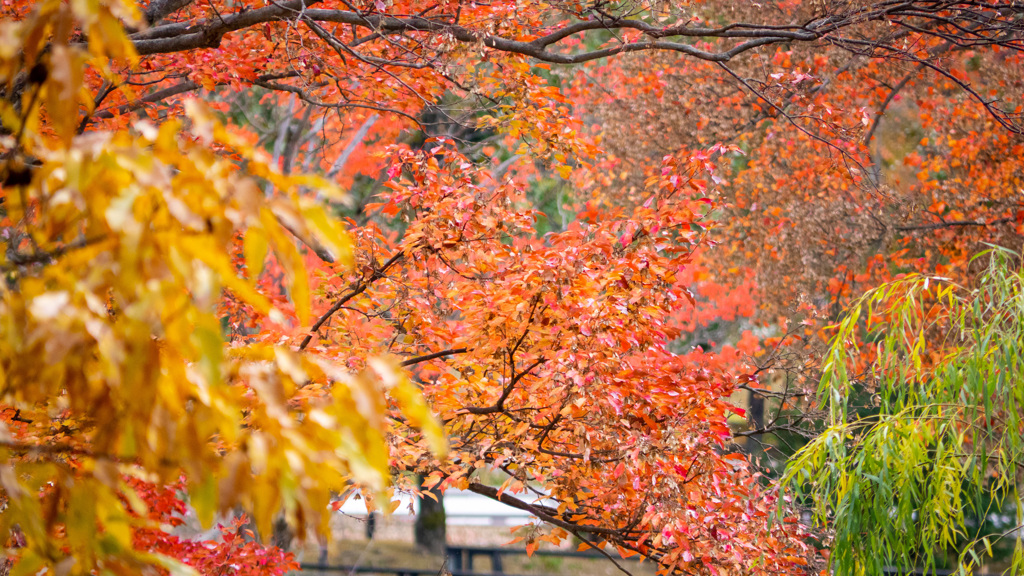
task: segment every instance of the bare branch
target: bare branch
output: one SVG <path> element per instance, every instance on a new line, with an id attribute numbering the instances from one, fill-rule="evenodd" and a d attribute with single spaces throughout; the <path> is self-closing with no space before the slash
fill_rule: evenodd
<path id="1" fill-rule="evenodd" d="M 469 351 L 469 348 L 461 347 L 463 348 L 450 349 L 411 358 L 404 361 L 399 365 L 406 367 L 439 358 L 465 353 Z"/>

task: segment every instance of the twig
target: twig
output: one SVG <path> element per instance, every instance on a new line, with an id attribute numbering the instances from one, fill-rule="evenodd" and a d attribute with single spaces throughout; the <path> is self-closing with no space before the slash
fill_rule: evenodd
<path id="1" fill-rule="evenodd" d="M 400 364 L 402 367 L 406 367 L 438 358 L 469 352 L 469 349 L 465 347 L 461 348 L 446 350 L 411 358 L 404 361 Z"/>
<path id="2" fill-rule="evenodd" d="M 316 334 L 328 319 L 345 305 L 348 301 L 362 293 L 374 282 L 384 277 L 389 269 L 403 258 L 405 254 L 404 251 L 400 251 L 395 254 L 379 268 L 375 270 L 369 277 L 359 282 L 347 293 L 343 296 L 326 312 L 317 320 L 299 346 L 300 351 L 305 349 L 310 343 L 314 334 Z"/>

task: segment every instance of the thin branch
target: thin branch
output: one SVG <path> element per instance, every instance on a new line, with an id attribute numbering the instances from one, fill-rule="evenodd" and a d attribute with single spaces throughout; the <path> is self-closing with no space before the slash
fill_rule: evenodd
<path id="1" fill-rule="evenodd" d="M 946 228 L 969 227 L 984 227 L 1012 223 L 1016 222 L 1016 218 L 1006 217 L 989 221 L 981 220 L 973 220 L 945 221 L 933 224 L 925 225 L 900 226 L 894 227 L 895 230 L 903 232 L 912 231 L 928 231 Z"/>
<path id="2" fill-rule="evenodd" d="M 303 350 L 309 345 L 313 337 L 327 321 L 349 301 L 353 298 L 361 294 L 371 285 L 376 281 L 385 277 L 389 269 L 403 259 L 405 255 L 404 251 L 400 251 L 395 254 L 386 262 L 378 268 L 368 277 L 356 283 L 349 292 L 343 296 L 327 311 L 314 324 L 307 335 L 301 343 L 298 349 Z"/>
<path id="3" fill-rule="evenodd" d="M 885 99 L 880 105 L 875 117 L 869 129 L 865 135 L 863 141 L 864 145 L 868 146 L 880 124 L 883 116 L 889 105 L 909 82 L 916 76 L 916 71 L 904 77 L 896 86 L 895 85 Z"/>
<path id="4" fill-rule="evenodd" d="M 7 271 L 11 270 L 17 267 L 35 264 L 48 264 L 53 260 L 71 251 L 83 248 L 103 241 L 105 237 L 99 236 L 78 239 L 62 246 L 43 252 L 36 252 L 27 254 L 18 252 L 9 252 L 7 256 L 8 264 L 0 266 L 0 270 Z"/>
<path id="5" fill-rule="evenodd" d="M 402 367 L 406 367 L 435 359 L 469 352 L 468 348 L 463 347 L 461 348 L 446 350 L 411 358 L 404 361 L 400 364 Z"/>
<path id="6" fill-rule="evenodd" d="M 347 163 L 348 159 L 358 146 L 362 144 L 366 136 L 370 129 L 379 118 L 379 114 L 371 114 L 362 124 L 347 146 L 339 155 L 331 167 L 327 174 L 327 179 L 332 179 Z"/>
<path id="7" fill-rule="evenodd" d="M 138 110 L 148 104 L 156 103 L 171 97 L 200 89 L 200 85 L 193 81 L 189 80 L 155 92 L 129 103 L 118 106 L 112 109 L 107 109 L 99 111 L 83 121 L 86 127 L 97 119 L 109 119 L 119 115 Z"/>
<path id="8" fill-rule="evenodd" d="M 616 537 L 621 535 L 621 531 L 593 526 L 578 526 L 565 521 L 545 511 L 549 507 L 533 505 L 511 496 L 496 488 L 473 482 L 468 485 L 467 490 L 485 496 L 514 508 L 528 512 L 536 516 L 543 521 L 570 531 L 582 531 L 590 533 Z"/>
<path id="9" fill-rule="evenodd" d="M 501 395 L 493 405 L 485 407 L 468 407 L 463 409 L 465 413 L 480 415 L 504 412 L 504 404 L 511 393 L 516 384 L 536 367 L 546 362 L 546 359 L 540 358 L 522 371 L 514 375 L 510 381 L 505 387 Z"/>

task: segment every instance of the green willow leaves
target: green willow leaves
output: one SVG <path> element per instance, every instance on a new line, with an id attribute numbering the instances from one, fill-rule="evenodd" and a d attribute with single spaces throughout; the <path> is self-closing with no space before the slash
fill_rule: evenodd
<path id="1" fill-rule="evenodd" d="M 1024 275 L 1012 253 L 998 248 L 987 253 L 989 264 L 973 289 L 953 285 L 942 279 L 914 276 L 881 286 L 863 296 L 840 323 L 825 360 L 819 392 L 829 416 L 826 430 L 792 458 L 783 483 L 812 508 L 815 522 L 830 526 L 832 568 L 836 574 L 880 574 L 884 566 L 933 568 L 944 562 L 958 565 L 962 573 L 978 566 L 999 546 L 1012 548 L 1011 573 L 1024 569 L 1021 533 L 1020 487 L 1024 473 Z M 858 407 L 856 398 L 870 398 Z"/>

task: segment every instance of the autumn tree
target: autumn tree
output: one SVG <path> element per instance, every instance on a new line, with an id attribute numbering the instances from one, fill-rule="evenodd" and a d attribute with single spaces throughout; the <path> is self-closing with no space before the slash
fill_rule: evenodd
<path id="1" fill-rule="evenodd" d="M 820 560 L 801 527 L 763 484 L 759 470 L 731 449 L 730 394 L 758 383 L 743 357 L 678 349 L 680 336 L 698 329 L 679 310 L 694 307 L 705 317 L 736 307 L 699 288 L 717 280 L 739 296 L 745 284 L 721 278 L 719 269 L 765 273 L 758 265 L 714 265 L 715 258 L 747 258 L 747 243 L 772 248 L 737 211 L 758 209 L 730 186 L 776 190 L 784 207 L 800 204 L 783 194 L 803 184 L 821 191 L 866 181 L 867 156 L 849 141 L 872 123 L 879 89 L 900 82 L 848 83 L 840 93 L 852 99 L 832 106 L 814 86 L 862 69 L 885 76 L 908 62 L 943 79 L 941 97 L 968 102 L 1007 133 L 1017 125 L 1011 87 L 995 87 L 998 103 L 949 59 L 972 50 L 1010 70 L 1019 65 L 1020 11 L 1012 2 L 780 2 L 769 8 L 731 3 L 420 2 L 401 0 L 245 3 L 156 0 L 140 8 L 121 2 L 48 2 L 4 4 L 2 67 L 5 236 L 2 369 L 6 420 L 3 528 L 11 533 L 18 569 L 132 570 L 173 556 L 202 569 L 183 543 L 161 547 L 140 535 L 160 525 L 132 477 L 150 482 L 155 491 L 179 484 L 204 519 L 239 505 L 253 514 L 262 536 L 281 508 L 303 536 L 308 525 L 324 531 L 330 496 L 356 483 L 378 492 L 417 473 L 426 479 L 417 489 L 459 486 L 531 512 L 548 527 L 525 535 L 528 550 L 578 534 L 610 554 L 649 556 L 671 573 L 801 573 Z M 606 108 L 627 97 L 648 105 L 629 120 L 655 115 L 698 136 L 682 144 L 634 136 L 635 166 L 623 169 L 626 130 L 610 131 Z M 564 226 L 541 235 L 530 185 L 555 177 L 571 180 L 575 205 L 565 207 Z M 675 70 L 702 78 L 689 114 L 662 89 Z M 803 160 L 778 145 L 777 125 L 817 155 Z M 363 196 L 344 232 L 337 216 L 349 210 L 338 184 Z M 499 488 L 478 481 L 484 468 L 508 473 Z M 734 349 L 757 354 L 753 334 L 739 339 Z M 754 156 L 748 131 L 770 144 Z M 746 177 L 723 164 L 749 161 Z M 818 172 L 822 153 L 840 160 Z M 657 113 L 664 101 L 683 116 Z M 540 492 L 559 505 L 538 504 Z"/>
<path id="2" fill-rule="evenodd" d="M 354 478 L 373 490 L 384 490 L 389 473 L 384 433 L 385 391 L 432 435 L 435 454 L 443 454 L 445 441 L 414 386 L 384 359 L 359 374 L 322 357 L 279 346 L 226 341 L 219 309 L 224 288 L 266 322 L 286 322 L 285 316 L 251 282 L 272 247 L 279 257 L 300 316 L 309 305 L 301 290 L 307 271 L 281 220 L 346 263 L 352 260 L 350 241 L 322 207 L 300 196 L 304 186 L 338 199 L 338 188 L 320 177 L 286 177 L 196 101 L 186 104 L 188 127 L 178 118 L 76 134 L 84 124 L 80 104 L 89 87 L 85 72 L 110 78 L 112 62 L 138 62 L 124 25 L 142 25 L 134 5 L 115 3 L 90 6 L 42 3 L 3 23 L 4 219 L 5 252 L 0 360 L 5 408 L 2 428 L 3 528 L 16 573 L 32 574 L 44 568 L 69 573 L 133 573 L 159 566 L 178 572 L 190 567 L 212 573 L 235 561 L 253 573 L 280 574 L 295 566 L 289 554 L 252 544 L 241 525 L 224 529 L 219 545 L 194 544 L 164 532 L 178 522 L 183 492 L 204 523 L 237 505 L 250 511 L 263 535 L 280 508 L 298 526 L 326 527 L 330 497 Z M 243 231 L 249 260 L 246 279 L 230 258 Z M 281 193 L 268 198 L 256 179 L 272 183 Z M 329 394 L 308 394 L 311 388 L 331 381 Z"/>
<path id="3" fill-rule="evenodd" d="M 626 59 L 599 65 L 577 79 L 582 103 L 591 83 L 607 86 L 603 98 L 592 104 L 607 154 L 594 193 L 603 202 L 622 202 L 622 190 L 638 189 L 666 153 L 697 149 L 719 142 L 735 143 L 742 152 L 718 157 L 722 213 L 715 234 L 719 249 L 703 253 L 714 262 L 705 281 L 708 303 L 728 299 L 729 289 L 753 280 L 759 308 L 752 318 L 767 337 L 746 359 L 760 382 L 748 387 L 756 406 L 768 402 L 768 415 L 746 432 L 779 456 L 761 461 L 782 470 L 791 451 L 812 440 L 790 473 L 809 487 L 807 503 L 818 505 L 823 537 L 835 535 L 830 556 L 838 573 L 877 573 L 887 564 L 911 568 L 936 562 L 935 550 L 952 551 L 952 563 L 981 564 L 980 558 L 1013 544 L 981 530 L 987 514 L 1009 514 L 1011 521 L 997 532 L 1015 528 L 1012 489 L 1020 473 L 997 463 L 975 465 L 975 476 L 956 474 L 956 468 L 932 460 L 935 436 L 917 436 L 929 449 L 904 444 L 898 452 L 886 441 L 907 438 L 906 429 L 889 437 L 900 421 L 927 427 L 917 386 L 932 386 L 946 377 L 931 373 L 874 378 L 861 370 L 839 375 L 831 355 L 855 357 L 860 370 L 905 358 L 892 350 L 877 360 L 871 342 L 885 332 L 877 326 L 868 332 L 854 319 L 839 336 L 819 329 L 846 314 L 847 306 L 867 307 L 861 293 L 915 272 L 979 288 L 962 294 L 946 313 L 948 323 L 987 322 L 970 316 L 969 303 L 984 298 L 1012 308 L 1013 274 L 972 256 L 994 244 L 1018 252 L 1021 246 L 1022 92 L 1020 8 L 1006 4 L 989 13 L 964 4 L 954 18 L 926 23 L 930 8 L 915 2 L 906 14 L 887 19 L 889 38 L 907 39 L 903 44 L 882 46 L 877 38 L 841 36 L 815 46 L 799 44 L 718 65 L 664 55 L 631 63 Z M 958 370 L 969 356 L 1002 353 L 976 333 L 952 351 L 924 334 L 932 360 L 950 352 L 943 369 Z M 794 15 L 835 19 L 856 5 L 792 5 Z M 997 385 L 990 402 L 1013 404 L 1013 389 Z M 904 283 L 871 293 L 880 298 L 902 299 Z M 947 409 L 973 413 L 971 397 L 952 400 Z M 853 445 L 834 444 L 842 430 L 854 434 Z M 901 301 L 909 318 L 922 300 Z M 600 82 L 604 78 L 619 78 L 624 71 L 636 82 Z M 742 17 L 753 19 L 759 9 L 736 7 Z M 880 410 L 893 416 L 878 424 L 871 415 Z M 845 382 L 838 391 L 825 385 L 830 379 Z M 955 501 L 956 514 L 941 508 Z M 889 327 L 900 327 L 901 317 L 890 320 Z M 832 477 L 819 464 L 839 471 Z M 916 468 L 902 467 L 913 456 Z M 900 505 L 896 518 L 887 506 Z M 1012 433 L 998 441 L 1014 443 Z"/>
<path id="4" fill-rule="evenodd" d="M 597 120 L 606 155 L 591 179 L 596 202 L 635 201 L 643 180 L 658 172 L 664 154 L 683 154 L 721 142 L 733 143 L 740 150 L 716 158 L 721 205 L 715 234 L 717 249 L 701 253 L 708 258 L 706 277 L 692 285 L 712 307 L 752 281 L 758 309 L 749 318 L 765 338 L 746 360 L 762 382 L 750 389 L 770 405 L 766 418 L 750 432 L 776 449 L 814 437 L 819 410 L 805 400 L 814 394 L 827 335 L 819 332 L 863 291 L 913 271 L 968 281 L 984 268 L 970 258 L 989 244 L 1017 248 L 1021 245 L 1019 195 L 1024 146 L 1021 134 L 1021 49 L 1020 8 L 1012 5 L 913 3 L 889 7 L 894 10 L 871 25 L 873 33 L 837 31 L 816 43 L 793 43 L 723 62 L 701 61 L 665 53 L 645 58 L 592 63 L 587 72 L 572 76 L 576 98 Z M 779 3 L 780 22 L 838 22 L 868 10 L 865 3 Z M 720 21 L 759 21 L 765 11 L 753 5 L 734 4 L 720 10 L 704 7 Z M 605 87 L 592 99 L 595 86 Z"/>

